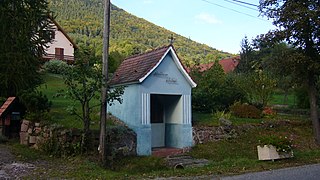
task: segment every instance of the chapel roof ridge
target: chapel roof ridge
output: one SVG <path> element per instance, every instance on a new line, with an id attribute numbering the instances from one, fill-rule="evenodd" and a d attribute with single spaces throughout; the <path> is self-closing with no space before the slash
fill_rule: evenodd
<path id="1" fill-rule="evenodd" d="M 147 54 L 155 52 L 163 49 L 167 49 L 171 47 L 173 47 L 173 45 L 169 44 L 171 45 L 162 46 L 148 51 L 133 55 L 126 58 L 123 60 L 125 61 L 129 59 L 132 59 L 140 56 L 147 55 Z"/>

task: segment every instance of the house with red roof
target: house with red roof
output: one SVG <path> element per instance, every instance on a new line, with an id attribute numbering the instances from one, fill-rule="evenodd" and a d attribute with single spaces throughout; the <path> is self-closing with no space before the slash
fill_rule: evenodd
<path id="1" fill-rule="evenodd" d="M 238 65 L 240 60 L 240 56 L 235 56 L 237 57 L 231 57 L 220 60 L 218 62 L 222 67 L 225 73 L 233 72 Z M 213 66 L 215 62 L 210 62 L 212 63 L 205 64 L 201 64 L 196 67 L 198 68 L 200 72 L 203 72 L 209 69 Z"/>
<path id="2" fill-rule="evenodd" d="M 74 54 L 75 50 L 78 48 L 77 46 L 63 29 L 53 18 L 49 18 L 52 22 L 53 28 L 55 32 L 54 35 L 53 40 L 51 43 L 47 44 L 48 46 L 49 47 L 45 49 L 45 54 L 43 55 L 43 59 L 47 61 L 53 59 L 61 60 L 65 61 L 69 64 L 75 63 L 74 62 Z"/>
<path id="3" fill-rule="evenodd" d="M 115 72 L 110 82 L 111 87 L 125 86 L 122 104 L 116 102 L 115 104 L 108 107 L 108 111 L 128 125 L 132 129 L 137 133 L 137 155 L 152 155 L 152 149 L 162 147 L 178 148 L 182 149 L 193 145 L 192 131 L 191 118 L 192 120 L 191 101 L 191 89 L 197 86 L 189 75 L 179 59 L 173 45 L 163 47 L 138 55 L 133 56 L 125 59 Z"/>

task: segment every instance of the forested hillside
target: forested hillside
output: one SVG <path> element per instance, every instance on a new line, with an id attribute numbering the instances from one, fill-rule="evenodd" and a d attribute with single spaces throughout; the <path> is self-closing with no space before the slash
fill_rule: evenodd
<path id="1" fill-rule="evenodd" d="M 197 62 L 202 63 L 208 62 L 223 58 L 232 55 L 227 53 L 219 51 L 206 45 L 198 43 L 182 36 L 151 23 L 141 18 L 139 18 L 113 5 L 111 13 L 110 51 L 112 57 L 117 59 L 124 58 L 131 55 L 144 52 L 148 50 L 170 44 L 169 43 L 169 38 L 172 33 L 175 39 L 174 44 L 178 54 L 186 66 Z M 94 49 L 96 55 L 102 55 L 103 11 L 103 0 L 48 0 L 50 8 L 53 11 L 57 21 L 72 38 L 78 46 L 86 45 Z"/>

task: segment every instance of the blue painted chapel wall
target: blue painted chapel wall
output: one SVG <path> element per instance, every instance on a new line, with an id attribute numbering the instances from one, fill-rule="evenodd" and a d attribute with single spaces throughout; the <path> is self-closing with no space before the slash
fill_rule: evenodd
<path id="1" fill-rule="evenodd" d="M 151 155 L 151 124 L 142 124 L 142 93 L 153 94 L 182 95 L 191 95 L 191 86 L 179 70 L 169 53 L 158 67 L 140 84 L 127 85 L 123 95 L 123 101 L 122 105 L 117 102 L 113 105 L 108 107 L 108 112 L 111 112 L 115 116 L 124 122 L 137 133 L 137 155 Z M 192 146 L 192 128 L 191 124 L 169 123 L 166 126 L 166 132 L 171 136 L 166 139 L 171 147 L 176 147 L 180 148 Z"/>
<path id="2" fill-rule="evenodd" d="M 168 54 L 159 66 L 150 74 L 148 78 L 146 78 L 142 84 L 142 86 L 141 91 L 146 93 L 157 94 L 171 94 L 190 95 L 191 93 L 191 87 L 190 85 L 185 78 L 181 73 L 177 67 L 170 54 L 169 52 Z"/>
<path id="3" fill-rule="evenodd" d="M 139 126 L 139 120 L 141 116 L 141 110 L 140 93 L 140 85 L 136 84 L 126 86 L 124 90 L 124 94 L 122 96 L 123 101 L 121 105 L 119 102 L 115 101 L 113 105 L 109 106 L 108 104 L 108 112 L 110 112 L 115 116 L 124 122 L 131 126 Z"/>
<path id="4" fill-rule="evenodd" d="M 168 54 L 162 62 L 149 76 L 146 80 L 142 83 L 141 92 L 146 93 L 155 94 L 178 95 L 191 95 L 191 87 L 189 83 L 185 78 L 177 67 L 175 63 L 170 54 Z M 192 124 L 182 124 L 182 122 L 178 122 L 170 120 L 166 124 L 166 147 L 174 147 L 179 148 L 190 147 L 193 145 L 192 130 Z M 183 112 L 180 113 L 183 119 Z"/>

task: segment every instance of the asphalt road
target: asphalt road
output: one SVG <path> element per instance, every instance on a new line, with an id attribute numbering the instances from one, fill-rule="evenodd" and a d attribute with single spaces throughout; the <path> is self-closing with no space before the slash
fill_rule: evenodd
<path id="1" fill-rule="evenodd" d="M 242 175 L 223 177 L 214 177 L 211 179 L 232 180 L 320 180 L 320 164 L 316 164 L 312 165 L 308 165 L 296 167 L 287 168 L 274 170 L 260 172 L 243 174 Z"/>

